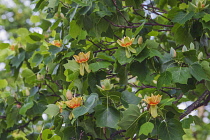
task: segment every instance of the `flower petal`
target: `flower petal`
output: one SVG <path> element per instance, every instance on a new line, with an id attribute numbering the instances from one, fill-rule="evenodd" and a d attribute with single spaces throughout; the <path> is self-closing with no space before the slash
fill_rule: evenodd
<path id="1" fill-rule="evenodd" d="M 80 75 L 82 75 L 83 77 L 84 73 L 84 64 L 82 63 L 80 63 Z"/>
<path id="2" fill-rule="evenodd" d="M 151 105 L 150 108 L 150 112 L 153 118 L 156 118 L 158 116 L 157 111 L 157 105 Z"/>

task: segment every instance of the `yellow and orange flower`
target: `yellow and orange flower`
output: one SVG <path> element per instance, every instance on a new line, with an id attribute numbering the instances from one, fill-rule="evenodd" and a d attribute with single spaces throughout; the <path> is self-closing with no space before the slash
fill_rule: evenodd
<path id="1" fill-rule="evenodd" d="M 85 54 L 82 52 L 81 52 L 77 55 L 75 55 L 73 56 L 76 62 L 79 63 L 83 63 L 88 61 L 90 56 L 90 51 Z"/>
<path id="2" fill-rule="evenodd" d="M 129 37 L 123 37 L 125 38 L 120 39 L 122 40 L 118 39 L 117 42 L 120 46 L 125 47 L 131 46 L 134 40 L 134 38 L 129 39 L 131 38 Z"/>
<path id="3" fill-rule="evenodd" d="M 84 73 L 84 70 L 85 68 L 88 73 L 90 72 L 88 63 L 87 62 L 89 59 L 90 55 L 90 51 L 85 54 L 82 52 L 81 52 L 77 55 L 75 55 L 73 56 L 76 62 L 80 64 L 80 73 L 83 77 Z"/>
<path id="4" fill-rule="evenodd" d="M 10 50 L 14 51 L 15 49 L 15 45 L 10 45 L 10 48 L 9 46 Z"/>
<path id="5" fill-rule="evenodd" d="M 73 109 L 78 107 L 82 105 L 83 104 L 82 97 L 76 97 L 72 98 L 72 99 L 65 102 L 65 103 L 69 108 L 73 108 Z"/>
<path id="6" fill-rule="evenodd" d="M 62 42 L 58 40 L 55 40 L 51 42 L 51 44 L 57 47 L 61 47 L 62 43 Z"/>
<path id="7" fill-rule="evenodd" d="M 107 90 L 111 90 L 113 88 L 114 84 L 111 84 L 110 79 L 104 79 L 106 80 L 101 80 L 100 82 L 101 86 L 96 85 L 99 89 L 99 90 L 103 91 Z"/>
<path id="8" fill-rule="evenodd" d="M 125 48 L 126 56 L 128 58 L 132 57 L 131 56 L 131 53 L 129 52 L 136 53 L 136 50 L 133 48 L 131 46 L 134 40 L 134 38 L 129 39 L 131 38 L 129 37 L 123 37 L 125 38 L 120 39 L 122 40 L 118 39 L 117 42 L 120 46 Z"/>
<path id="9" fill-rule="evenodd" d="M 158 116 L 157 111 L 157 104 L 159 104 L 161 100 L 162 96 L 162 95 L 157 94 L 159 95 L 153 95 L 152 93 L 151 97 L 149 96 L 142 100 L 144 101 L 148 104 L 150 105 L 150 110 L 149 110 L 153 118 L 156 118 Z"/>
<path id="10" fill-rule="evenodd" d="M 62 113 L 64 105 L 64 101 L 59 101 L 61 102 L 56 102 L 56 104 L 59 108 L 59 112 Z"/>

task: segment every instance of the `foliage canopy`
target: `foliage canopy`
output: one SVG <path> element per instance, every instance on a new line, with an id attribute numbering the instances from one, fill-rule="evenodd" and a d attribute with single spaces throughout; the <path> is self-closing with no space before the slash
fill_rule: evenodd
<path id="1" fill-rule="evenodd" d="M 13 44 L 5 43 L 0 43 L 0 62 L 4 62 L 6 66 L 4 70 L 0 71 L 0 139 L 61 140 L 75 139 L 79 140 L 96 139 L 147 139 L 178 140 L 191 135 L 184 135 L 189 132 L 190 124 L 195 123 L 196 133 L 195 139 L 206 139 L 209 132 L 202 132 L 204 128 L 208 128 L 209 124 L 204 123 L 201 116 L 186 116 L 199 107 L 208 105 L 210 98 L 209 36 L 210 32 L 210 0 L 175 0 L 171 1 L 163 0 L 148 1 L 136 0 L 37 0 L 32 2 L 37 6 L 32 10 L 46 13 L 46 18 L 41 18 L 36 15 L 31 15 L 30 20 L 34 27 L 38 26 L 42 29 L 43 33 L 32 32 L 26 27 L 22 26 L 16 30 L 16 34 L 13 38 Z M 193 101 L 185 110 L 178 109 L 177 105 L 187 101 Z M 198 128 L 197 124 L 202 124 L 203 128 Z M 47 117 L 41 117 L 47 113 Z"/>

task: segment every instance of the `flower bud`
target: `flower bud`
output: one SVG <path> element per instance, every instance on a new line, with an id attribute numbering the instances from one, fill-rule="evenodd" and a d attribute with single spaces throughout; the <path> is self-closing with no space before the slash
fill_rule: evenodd
<path id="1" fill-rule="evenodd" d="M 101 80 L 100 85 L 101 83 L 101 87 L 97 85 L 96 85 L 101 91 L 110 90 L 113 88 L 113 84 L 110 83 L 110 79 L 104 79 L 106 80 Z"/>
<path id="2" fill-rule="evenodd" d="M 16 104 L 17 109 L 18 108 L 21 108 L 22 107 L 21 104 Z"/>
<path id="3" fill-rule="evenodd" d="M 39 80 L 39 81 L 45 78 L 44 77 L 44 76 L 38 73 L 37 76 L 37 80 Z"/>
<path id="4" fill-rule="evenodd" d="M 69 90 L 67 90 L 66 94 L 66 98 L 69 100 L 71 100 L 73 96 L 72 92 Z"/>
<path id="5" fill-rule="evenodd" d="M 190 46 L 190 50 L 196 49 L 195 48 L 195 47 L 193 43 L 191 41 Z"/>
<path id="6" fill-rule="evenodd" d="M 197 58 L 199 59 L 197 60 L 202 60 L 203 58 L 203 52 L 201 52 L 199 53 Z"/>
<path id="7" fill-rule="evenodd" d="M 172 47 L 171 46 L 170 52 L 171 56 L 175 58 L 176 56 L 176 52 L 174 48 Z"/>
<path id="8" fill-rule="evenodd" d="M 140 46 L 143 42 L 143 39 L 141 35 L 138 39 L 138 43 Z"/>
<path id="9" fill-rule="evenodd" d="M 188 51 L 186 46 L 184 45 L 182 49 L 182 52 Z"/>

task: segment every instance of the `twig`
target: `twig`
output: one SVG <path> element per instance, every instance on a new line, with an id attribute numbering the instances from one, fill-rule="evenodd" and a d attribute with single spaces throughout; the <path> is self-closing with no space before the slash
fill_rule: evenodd
<path id="1" fill-rule="evenodd" d="M 118 49 L 118 47 L 114 47 L 112 48 L 108 48 L 104 50 L 102 50 L 94 51 L 93 53 L 103 52 L 108 51 L 115 49 Z"/>
<path id="2" fill-rule="evenodd" d="M 63 6 L 69 9 L 72 7 L 68 6 L 61 1 L 59 1 Z"/>
<path id="3" fill-rule="evenodd" d="M 103 47 L 100 46 L 92 41 L 93 40 L 88 39 L 87 40 L 97 47 L 100 48 L 101 51 Z"/>
<path id="4" fill-rule="evenodd" d="M 184 94 L 182 92 L 177 98 L 177 100 L 173 102 L 173 104 L 177 104 L 180 99 L 181 99 Z"/>
<path id="5" fill-rule="evenodd" d="M 24 124 L 11 128 L 13 129 L 8 129 L 7 132 L 11 132 L 17 129 L 22 129 L 29 125 L 29 123 L 34 121 L 40 117 L 41 116 L 37 116 L 35 117 Z"/>
<path id="6" fill-rule="evenodd" d="M 6 116 L 0 116 L 0 119 L 6 119 Z"/>
<path id="7" fill-rule="evenodd" d="M 194 110 L 203 105 L 207 105 L 210 100 L 210 93 L 207 89 L 197 100 L 185 109 L 186 111 L 182 114 L 181 115 L 179 119 L 181 120 L 183 118 L 189 114 Z"/>
<path id="8" fill-rule="evenodd" d="M 116 0 L 112 0 L 113 3 L 117 10 L 121 15 L 126 22 L 130 25 L 131 25 L 133 24 L 129 22 L 122 13 L 117 6 Z"/>
<path id="9" fill-rule="evenodd" d="M 116 24 L 104 17 L 104 19 L 112 25 L 116 27 L 123 28 L 139 28 L 137 27 L 141 26 L 142 23 L 131 23 L 134 24 L 140 24 L 137 26 L 130 26 L 122 25 L 118 25 Z M 145 23 L 145 25 L 156 26 L 170 27 L 173 27 L 173 25 L 165 25 L 157 23 Z"/>

